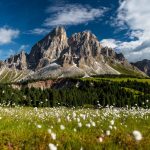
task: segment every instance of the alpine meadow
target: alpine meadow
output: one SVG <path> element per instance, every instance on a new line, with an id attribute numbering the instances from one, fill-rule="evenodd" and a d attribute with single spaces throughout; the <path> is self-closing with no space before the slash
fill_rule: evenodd
<path id="1" fill-rule="evenodd" d="M 18 0 L 14 1 L 8 0 L 1 0 L 0 3 L 0 105 L 0 150 L 150 150 L 150 44 L 150 22 L 148 18 L 150 17 L 150 0 L 144 0 L 73 0 Z"/>

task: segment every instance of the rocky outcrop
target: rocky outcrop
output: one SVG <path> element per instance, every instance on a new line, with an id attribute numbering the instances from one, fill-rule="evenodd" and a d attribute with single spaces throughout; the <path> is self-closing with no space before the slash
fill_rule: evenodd
<path id="1" fill-rule="evenodd" d="M 22 50 L 20 53 L 10 57 L 11 58 L 6 59 L 5 62 L 6 66 L 9 68 L 13 68 L 14 69 L 15 68 L 21 70 L 26 70 L 28 66 L 27 61 L 27 53 L 26 55 L 25 51 Z"/>
<path id="2" fill-rule="evenodd" d="M 36 81 L 31 83 L 23 84 L 16 84 L 18 83 L 14 84 L 11 84 L 11 86 L 15 89 L 19 89 L 20 90 L 22 88 L 26 88 L 26 87 L 30 88 L 34 87 L 32 88 L 38 88 L 36 89 L 40 88 L 42 90 L 49 88 L 51 88 L 53 86 L 54 82 L 53 80 L 46 80 L 44 81 Z"/>
<path id="3" fill-rule="evenodd" d="M 144 60 L 133 63 L 132 64 L 142 71 L 145 72 L 149 77 L 150 75 L 150 60 L 144 59 Z"/>

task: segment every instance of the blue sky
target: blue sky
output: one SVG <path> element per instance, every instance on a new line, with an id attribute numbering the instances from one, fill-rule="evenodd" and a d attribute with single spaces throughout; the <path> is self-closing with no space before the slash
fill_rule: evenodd
<path id="1" fill-rule="evenodd" d="M 146 18 L 150 18 L 150 0 L 29 0 L 14 0 L 16 1 L 8 0 L 0 0 L 0 59 L 4 60 L 10 55 L 19 52 L 22 48 L 29 52 L 32 46 L 45 35 L 58 25 L 62 25 L 66 28 L 68 37 L 75 32 L 79 32 L 85 30 L 91 30 L 98 38 L 101 43 L 105 46 L 111 47 L 115 49 L 124 53 L 125 57 L 131 61 L 135 61 L 140 60 L 145 58 L 150 59 L 150 21 Z"/>

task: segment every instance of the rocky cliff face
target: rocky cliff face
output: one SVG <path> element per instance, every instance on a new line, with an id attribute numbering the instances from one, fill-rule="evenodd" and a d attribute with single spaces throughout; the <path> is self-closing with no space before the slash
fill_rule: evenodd
<path id="1" fill-rule="evenodd" d="M 144 72 L 149 76 L 150 76 L 150 60 L 144 59 L 144 60 L 136 62 L 137 63 L 132 63 L 133 65 L 140 69 L 140 70 Z"/>
<path id="2" fill-rule="evenodd" d="M 84 32 L 74 34 L 68 39 L 68 43 L 69 47 L 64 51 L 61 54 L 60 58 L 58 62 L 61 66 L 69 69 L 69 67 L 72 67 L 72 71 L 73 69 L 74 68 L 76 72 L 78 67 L 78 71 L 84 75 L 89 74 L 89 75 L 98 74 L 119 74 L 119 72 L 118 72 L 109 66 L 108 65 L 105 60 L 105 58 L 102 52 L 102 50 L 103 48 L 98 40 L 95 35 L 88 31 L 84 31 Z"/>
<path id="3" fill-rule="evenodd" d="M 35 44 L 32 48 L 30 53 L 28 55 L 23 51 L 16 55 L 10 57 L 4 62 L 0 64 L 0 66 L 4 66 L 9 69 L 10 73 L 12 68 L 16 72 L 10 74 L 18 76 L 17 70 L 23 70 L 23 75 L 26 71 L 26 75 L 20 76 L 18 80 L 27 79 L 33 79 L 46 78 L 50 77 L 55 78 L 62 77 L 87 76 L 103 74 L 119 74 L 128 72 L 128 70 L 132 71 L 134 74 L 134 70 L 137 73 L 142 74 L 137 68 L 133 68 L 133 66 L 124 58 L 123 54 L 117 54 L 112 48 L 103 47 L 94 34 L 89 31 L 82 32 L 73 34 L 70 38 L 67 38 L 66 32 L 63 27 L 57 27 L 40 41 Z M 5 68 L 0 70 L 1 75 L 3 70 L 4 77 L 1 79 L 8 78 L 8 72 L 5 76 Z M 15 77 L 15 82 L 18 78 L 19 77 Z M 125 69 L 124 72 L 121 71 Z"/>
<path id="4" fill-rule="evenodd" d="M 60 57 L 60 53 L 65 49 L 68 47 L 66 32 L 63 27 L 58 27 L 55 29 L 44 38 L 33 46 L 29 55 L 29 68 L 34 69 L 39 69 L 54 61 Z"/>
<path id="5" fill-rule="evenodd" d="M 66 52 L 62 54 L 61 58 L 64 60 L 63 63 L 69 63 L 65 60 L 69 60 L 70 65 L 71 64 L 75 64 L 79 67 L 83 67 L 85 64 L 90 66 L 91 64 L 92 59 L 95 59 L 95 61 L 103 61 L 103 56 L 101 55 L 101 51 L 102 47 L 98 41 L 95 35 L 94 36 L 91 32 L 87 31 L 88 32 L 83 32 L 74 34 L 68 39 L 68 43 L 69 47 Z"/>

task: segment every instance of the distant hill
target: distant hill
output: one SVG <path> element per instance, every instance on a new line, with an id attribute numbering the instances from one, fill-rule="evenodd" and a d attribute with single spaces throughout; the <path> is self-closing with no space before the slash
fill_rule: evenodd
<path id="1" fill-rule="evenodd" d="M 136 62 L 137 63 L 132 63 L 132 64 L 145 73 L 149 76 L 150 76 L 150 60 L 144 59 L 144 60 Z"/>

